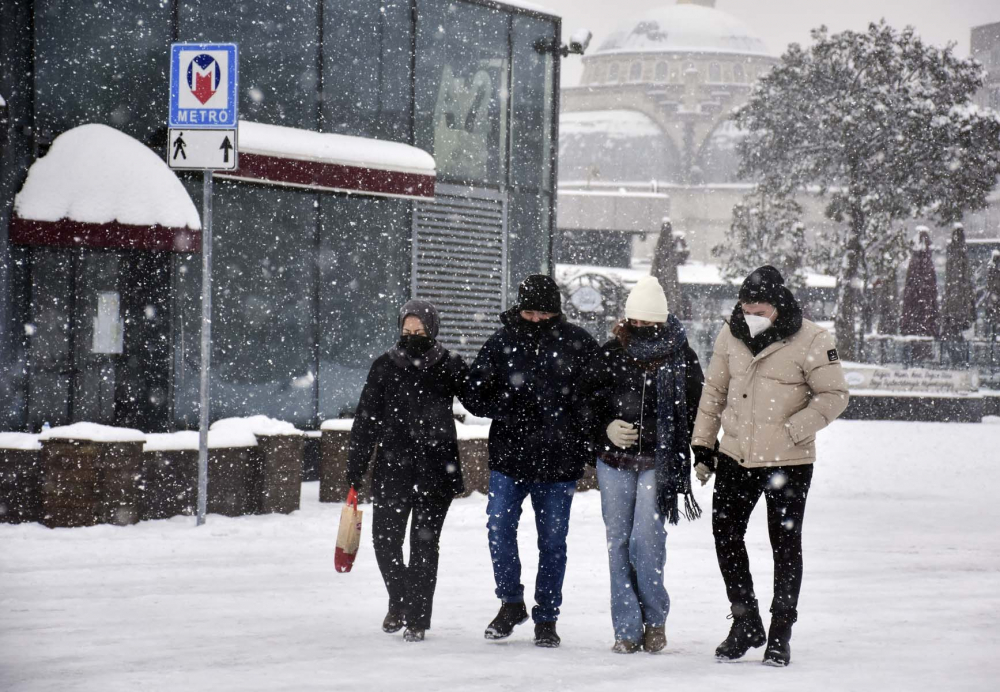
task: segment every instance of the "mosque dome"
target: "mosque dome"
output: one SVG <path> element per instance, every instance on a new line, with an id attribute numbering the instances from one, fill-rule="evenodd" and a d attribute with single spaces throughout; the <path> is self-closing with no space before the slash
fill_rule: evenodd
<path id="1" fill-rule="evenodd" d="M 638 15 L 616 29 L 592 55 L 596 56 L 621 53 L 721 53 L 762 56 L 771 56 L 766 45 L 745 23 L 735 17 L 714 7 L 714 0 L 679 0 L 677 4 L 663 6 Z"/>

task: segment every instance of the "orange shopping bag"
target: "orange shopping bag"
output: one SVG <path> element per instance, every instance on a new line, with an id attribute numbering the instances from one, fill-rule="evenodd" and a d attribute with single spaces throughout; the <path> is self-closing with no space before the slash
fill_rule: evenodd
<path id="1" fill-rule="evenodd" d="M 358 500 L 356 492 L 352 486 L 342 511 L 335 552 L 335 568 L 337 572 L 347 572 L 351 571 L 360 543 L 362 527 L 362 512 L 358 510 Z"/>

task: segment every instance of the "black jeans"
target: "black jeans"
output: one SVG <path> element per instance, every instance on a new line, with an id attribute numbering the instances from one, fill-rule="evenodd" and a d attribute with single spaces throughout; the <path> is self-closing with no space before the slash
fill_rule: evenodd
<path id="1" fill-rule="evenodd" d="M 389 595 L 389 610 L 403 615 L 408 626 L 420 629 L 430 629 L 433 596 L 436 585 L 439 554 L 439 540 L 444 521 L 452 499 L 414 495 L 409 497 L 374 501 L 372 534 L 376 559 Z M 409 565 L 404 561 L 403 546 L 406 525 L 412 513 Z"/>
<path id="2" fill-rule="evenodd" d="M 745 541 L 745 534 L 750 516 L 762 493 L 766 501 L 768 529 L 774 563 L 774 593 L 771 608 L 772 615 L 795 622 L 797 615 L 797 606 L 803 573 L 802 550 L 802 526 L 807 496 L 813 472 L 813 464 L 747 469 L 728 457 L 720 455 L 713 496 L 713 530 L 717 556 L 729 599 L 732 605 L 755 606 L 756 601 Z"/>

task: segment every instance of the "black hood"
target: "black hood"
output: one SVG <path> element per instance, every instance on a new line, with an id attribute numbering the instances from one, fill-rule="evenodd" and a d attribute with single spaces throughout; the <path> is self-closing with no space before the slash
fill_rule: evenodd
<path id="1" fill-rule="evenodd" d="M 780 291 L 773 297 L 774 302 L 769 304 L 774 305 L 778 313 L 777 319 L 772 327 L 759 334 L 755 337 L 751 337 L 749 328 L 744 317 L 741 302 L 735 305 L 729 324 L 731 334 L 747 345 L 752 354 L 756 356 L 770 345 L 780 340 L 788 338 L 798 332 L 802 328 L 803 316 L 801 308 L 797 301 L 787 288 L 780 286 Z"/>

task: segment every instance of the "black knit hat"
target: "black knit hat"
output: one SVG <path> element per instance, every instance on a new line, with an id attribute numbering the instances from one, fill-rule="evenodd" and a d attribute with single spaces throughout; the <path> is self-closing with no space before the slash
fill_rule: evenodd
<path id="1" fill-rule="evenodd" d="M 784 280 L 779 271 L 772 266 L 766 265 L 757 269 L 746 278 L 741 287 L 738 296 L 739 303 L 766 303 L 776 306 L 786 302 L 788 290 L 784 285 Z"/>
<path id="2" fill-rule="evenodd" d="M 527 310 L 554 313 L 561 313 L 561 294 L 556 282 L 549 276 L 541 274 L 536 274 L 527 276 L 521 283 L 518 290 L 517 309 L 522 311 Z"/>

